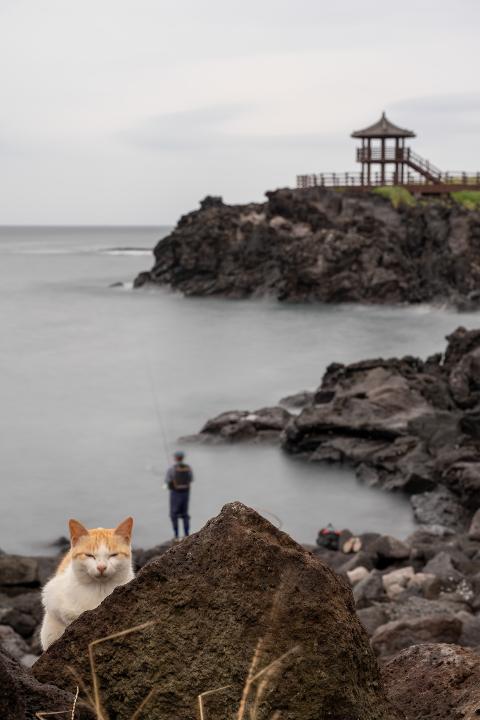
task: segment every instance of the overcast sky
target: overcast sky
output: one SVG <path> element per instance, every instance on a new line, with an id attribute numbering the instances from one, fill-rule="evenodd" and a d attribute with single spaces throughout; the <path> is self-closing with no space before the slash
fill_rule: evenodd
<path id="1" fill-rule="evenodd" d="M 296 173 L 354 170 L 354 143 L 349 132 L 373 123 L 384 108 L 393 122 L 417 131 L 414 148 L 444 170 L 480 170 L 480 0 L 340 0 L 12 0 L 0 0 L 0 224 L 170 224 L 207 194 L 221 194 L 227 202 L 260 201 L 265 190 L 294 184 Z"/>

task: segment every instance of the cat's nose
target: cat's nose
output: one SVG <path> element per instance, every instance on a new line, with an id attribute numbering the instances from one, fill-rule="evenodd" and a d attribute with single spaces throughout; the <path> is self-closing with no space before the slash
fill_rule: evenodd
<path id="1" fill-rule="evenodd" d="M 107 567 L 105 564 L 97 564 L 97 569 L 100 574 L 103 574 L 105 571 Z"/>

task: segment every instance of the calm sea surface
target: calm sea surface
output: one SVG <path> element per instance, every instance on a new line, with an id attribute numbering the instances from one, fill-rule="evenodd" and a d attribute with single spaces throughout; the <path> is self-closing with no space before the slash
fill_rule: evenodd
<path id="1" fill-rule="evenodd" d="M 289 306 L 270 301 L 227 301 L 216 299 L 187 299 L 165 290 L 132 291 L 130 283 L 138 271 L 151 267 L 150 249 L 167 228 L 5 228 L 0 229 L 0 316 L 2 347 L 0 358 L 0 448 L 1 468 L 0 549 L 24 553 L 48 551 L 48 543 L 66 532 L 66 520 L 73 515 L 89 526 L 112 526 L 131 513 L 136 518 L 136 545 L 149 546 L 169 538 L 168 494 L 160 488 L 167 462 L 162 433 L 173 450 L 176 437 L 196 432 L 207 418 L 227 409 L 253 409 L 276 402 L 284 395 L 317 386 L 328 362 L 348 362 L 368 357 L 413 354 L 424 356 L 444 348 L 444 336 L 460 324 L 470 327 L 480 326 L 479 316 L 423 307 L 403 308 L 336 306 Z M 357 531 L 378 530 L 405 537 L 413 527 L 409 503 L 404 497 L 362 486 L 348 469 L 304 463 L 284 456 L 278 448 L 238 446 L 213 448 L 193 446 L 187 453 L 196 473 L 191 506 L 193 529 L 198 529 L 227 502 L 237 499 L 281 519 L 284 529 L 299 541 L 314 542 L 318 527 L 328 522 Z M 108 287 L 117 280 L 127 284 L 123 287 Z"/>

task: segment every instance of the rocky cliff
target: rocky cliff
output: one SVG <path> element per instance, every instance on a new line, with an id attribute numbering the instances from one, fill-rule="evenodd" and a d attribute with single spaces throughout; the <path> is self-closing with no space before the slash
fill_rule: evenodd
<path id="1" fill-rule="evenodd" d="M 199 434 L 189 439 L 206 442 L 263 441 L 280 443 L 287 452 L 318 462 L 346 462 L 352 465 L 362 480 L 392 490 L 403 490 L 410 495 L 416 519 L 424 525 L 437 525 L 457 531 L 465 530 L 480 501 L 480 332 L 459 327 L 449 336 L 446 351 L 424 359 L 409 356 L 388 359 L 376 358 L 345 365 L 332 362 L 315 393 L 303 392 L 280 401 L 298 411 L 289 413 L 284 407 L 263 408 L 253 412 L 246 410 L 226 412 L 208 421 Z"/>
<path id="2" fill-rule="evenodd" d="M 267 295 L 286 301 L 389 303 L 448 300 L 461 306 L 470 304 L 477 299 L 480 288 L 480 212 L 463 209 L 453 201 L 439 200 L 422 201 L 414 206 L 393 207 L 389 200 L 374 194 L 342 193 L 322 188 L 304 190 L 281 190 L 267 193 L 266 203 L 235 206 L 225 205 L 220 198 L 206 198 L 199 209 L 182 217 L 172 233 L 158 243 L 154 250 L 155 263 L 151 271 L 139 274 L 135 283 L 137 287 L 149 282 L 168 285 L 188 295 L 219 295 L 232 298 Z"/>

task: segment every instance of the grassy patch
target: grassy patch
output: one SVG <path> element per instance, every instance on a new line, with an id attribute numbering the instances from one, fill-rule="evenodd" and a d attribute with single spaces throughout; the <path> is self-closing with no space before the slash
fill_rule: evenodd
<path id="1" fill-rule="evenodd" d="M 460 191 L 452 192 L 451 196 L 457 203 L 470 210 L 475 210 L 480 209 L 480 191 L 462 190 L 464 191 Z"/>
<path id="2" fill-rule="evenodd" d="M 405 187 L 397 186 L 383 186 L 374 188 L 373 192 L 381 196 L 390 200 L 394 208 L 396 208 L 402 205 L 412 206 L 416 204 L 416 200 L 412 195 Z"/>

